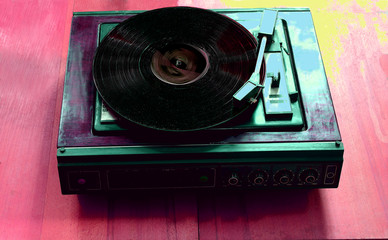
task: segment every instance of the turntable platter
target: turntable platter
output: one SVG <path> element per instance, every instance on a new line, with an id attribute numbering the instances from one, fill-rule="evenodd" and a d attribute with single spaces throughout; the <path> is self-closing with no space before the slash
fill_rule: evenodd
<path id="1" fill-rule="evenodd" d="M 173 7 L 148 11 L 129 18 L 118 25 L 102 40 L 96 51 L 93 64 L 93 75 L 96 88 L 106 104 L 116 113 L 123 118 L 149 128 L 171 131 L 180 131 L 197 130 L 211 127 L 232 119 L 247 108 L 248 104 L 236 107 L 233 101 L 233 95 L 250 77 L 255 68 L 257 41 L 243 26 L 229 18 L 209 10 L 185 7 Z"/>

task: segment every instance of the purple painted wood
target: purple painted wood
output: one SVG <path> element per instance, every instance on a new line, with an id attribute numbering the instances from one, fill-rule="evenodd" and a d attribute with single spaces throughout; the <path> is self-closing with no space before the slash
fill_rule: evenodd
<path id="1" fill-rule="evenodd" d="M 92 130 L 95 95 L 96 91 L 93 83 L 92 70 L 92 65 L 94 53 L 97 46 L 98 24 L 105 22 L 119 22 L 129 17 L 121 15 L 112 16 L 108 15 L 91 15 L 83 16 L 77 15 L 73 17 L 66 76 L 60 128 L 58 142 L 59 147 L 81 146 L 136 145 L 143 143 L 153 143 L 166 144 L 165 138 L 177 137 L 172 134 L 166 134 L 164 138 L 157 138 L 160 132 L 145 131 L 141 128 L 134 128 L 129 134 L 119 136 L 95 135 Z M 250 131 L 225 137 L 206 130 L 189 136 L 189 140 L 184 136 L 175 142 L 187 141 L 191 143 L 223 142 L 234 143 L 247 142 L 254 143 L 259 142 L 302 141 L 332 141 L 341 140 L 325 74 L 322 66 L 312 70 L 305 70 L 306 61 L 299 54 L 303 53 L 301 47 L 295 44 L 294 51 L 296 59 L 296 67 L 299 80 L 301 84 L 301 90 L 308 128 L 304 131 L 286 132 L 258 132 Z M 301 12 L 297 14 L 289 13 L 281 16 L 293 20 L 301 17 L 300 21 L 312 21 L 310 12 Z M 321 61 L 319 52 L 317 48 L 313 59 L 307 61 Z M 311 39 L 316 42 L 315 33 Z M 139 141 L 139 136 L 147 136 Z M 211 138 L 214 134 L 217 137 Z"/>

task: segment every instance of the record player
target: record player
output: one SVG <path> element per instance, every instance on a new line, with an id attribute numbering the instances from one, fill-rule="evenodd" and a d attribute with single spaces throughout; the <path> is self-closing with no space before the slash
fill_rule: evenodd
<path id="1" fill-rule="evenodd" d="M 127 191 L 141 189 L 204 188 L 227 189 L 300 188 L 338 188 L 344 150 L 311 15 L 309 9 L 237 9 L 207 10 L 183 7 L 146 11 L 94 12 L 77 12 L 73 14 L 59 132 L 57 158 L 62 194 Z"/>

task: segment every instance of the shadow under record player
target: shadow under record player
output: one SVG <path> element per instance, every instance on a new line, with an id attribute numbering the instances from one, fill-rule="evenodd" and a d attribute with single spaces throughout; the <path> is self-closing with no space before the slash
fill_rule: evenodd
<path id="1" fill-rule="evenodd" d="M 240 189 L 285 188 L 338 188 L 344 150 L 310 12 L 306 9 L 242 9 L 208 10 L 184 7 L 174 7 L 149 11 L 97 12 L 80 12 L 73 15 L 59 132 L 57 157 L 62 194 L 113 192 L 141 189 L 195 188 Z"/>

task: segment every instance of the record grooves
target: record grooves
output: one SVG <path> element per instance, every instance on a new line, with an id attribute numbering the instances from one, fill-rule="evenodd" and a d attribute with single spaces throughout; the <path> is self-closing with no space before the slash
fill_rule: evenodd
<path id="1" fill-rule="evenodd" d="M 214 126 L 229 120 L 241 113 L 248 105 L 236 107 L 233 101 L 233 95 L 250 77 L 255 68 L 257 41 L 245 28 L 233 20 L 212 11 L 201 9 L 181 7 L 159 9 L 142 13 L 125 20 L 112 30 L 102 41 L 97 49 L 93 64 L 93 75 L 95 84 L 101 96 L 108 106 L 123 118 L 144 126 L 156 129 L 172 131 L 180 131 L 197 130 Z"/>

